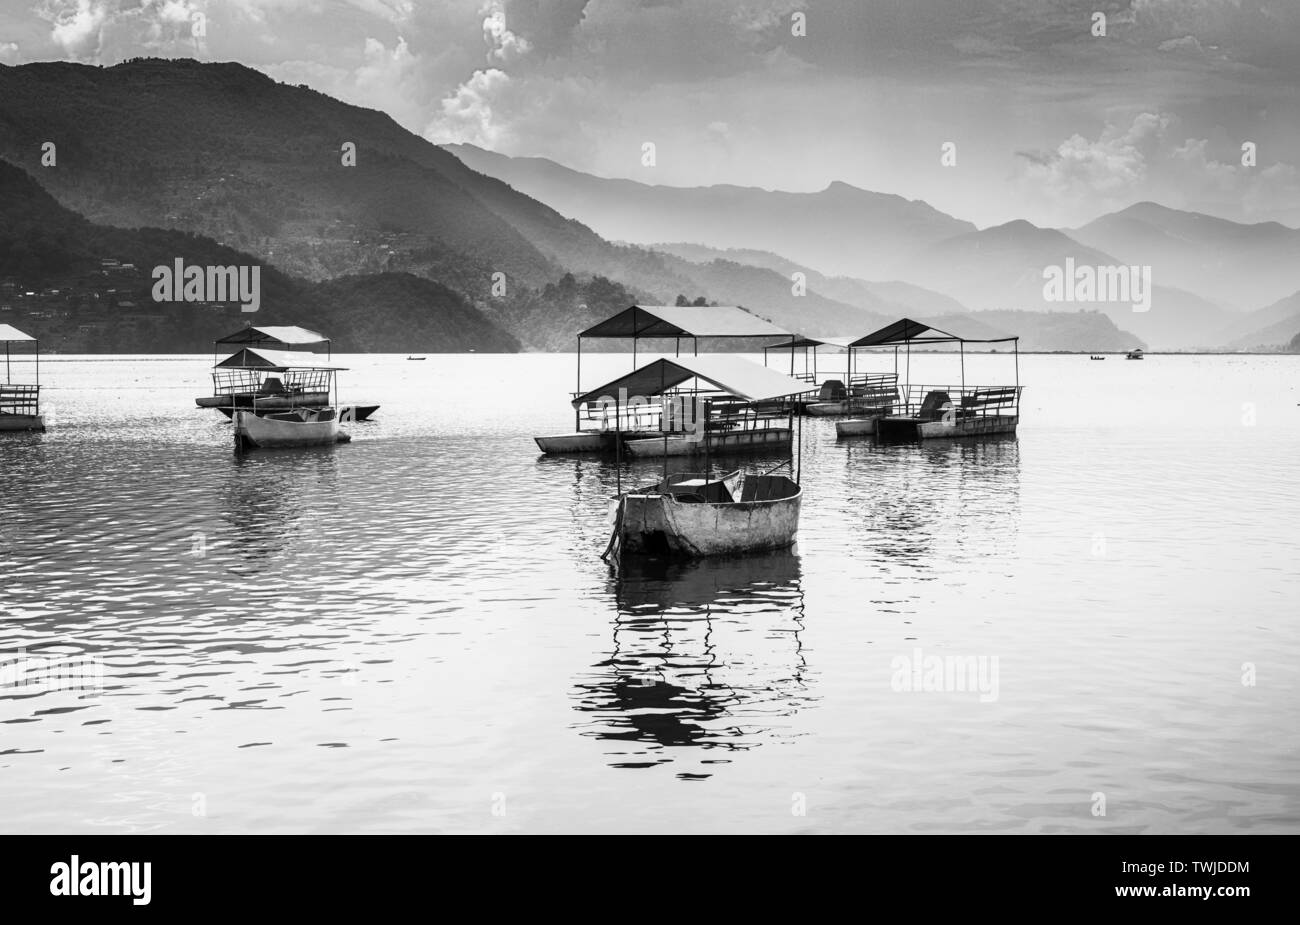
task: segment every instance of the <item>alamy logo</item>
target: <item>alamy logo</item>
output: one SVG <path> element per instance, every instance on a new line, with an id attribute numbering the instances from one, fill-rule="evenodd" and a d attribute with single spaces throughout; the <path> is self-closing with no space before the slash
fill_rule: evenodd
<path id="1" fill-rule="evenodd" d="M 51 866 L 50 872 L 53 876 L 50 885 L 50 893 L 55 896 L 132 896 L 134 905 L 141 906 L 150 904 L 151 898 L 151 862 L 81 862 L 78 855 L 72 855 L 69 862 L 57 862 Z"/>
<path id="2" fill-rule="evenodd" d="M 999 695 L 999 656 L 925 656 L 920 647 L 914 649 L 911 657 L 902 655 L 893 657 L 890 666 L 894 673 L 891 679 L 891 688 L 896 692 L 978 692 L 980 703 L 996 702 Z"/>
<path id="3" fill-rule="evenodd" d="M 595 414 L 599 416 L 602 431 L 608 432 L 617 430 L 646 431 L 654 427 L 654 416 L 658 415 L 658 428 L 660 432 L 684 437 L 691 442 L 697 442 L 704 437 L 704 401 L 696 396 L 690 395 L 661 396 L 658 403 L 647 397 L 638 395 L 629 396 L 626 389 L 619 389 L 619 397 L 603 396 L 595 401 Z"/>
<path id="4" fill-rule="evenodd" d="M 1152 286 L 1152 268 L 1148 266 L 1076 266 L 1074 258 L 1067 258 L 1064 266 L 1050 265 L 1044 268 L 1043 277 L 1046 281 L 1042 291 L 1045 301 L 1056 302 L 1130 303 L 1134 312 L 1146 312 L 1151 308 Z"/>
<path id="5" fill-rule="evenodd" d="M 261 298 L 260 285 L 260 266 L 185 266 L 183 258 L 175 258 L 174 266 L 160 265 L 153 269 L 151 277 L 156 281 L 151 294 L 155 302 L 241 302 L 241 312 L 253 313 L 259 310 Z"/>

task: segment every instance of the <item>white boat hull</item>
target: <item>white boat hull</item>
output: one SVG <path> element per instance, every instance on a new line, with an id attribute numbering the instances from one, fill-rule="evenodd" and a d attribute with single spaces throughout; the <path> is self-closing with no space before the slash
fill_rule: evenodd
<path id="1" fill-rule="evenodd" d="M 880 419 L 878 432 L 882 438 L 889 440 L 916 440 L 961 438 L 1016 434 L 1018 415 L 978 415 L 963 419 L 927 421 L 911 417 L 888 417 Z"/>
<path id="2" fill-rule="evenodd" d="M 344 442 L 350 438 L 340 430 L 337 415 L 330 409 L 325 409 L 326 413 L 305 413 L 306 420 L 287 420 L 274 416 L 259 416 L 247 411 L 235 411 L 234 416 L 236 446 L 243 448 L 268 448 L 331 445 L 338 442 Z"/>
<path id="3" fill-rule="evenodd" d="M 751 430 L 710 434 L 706 439 L 694 439 L 684 436 L 649 437 L 624 440 L 624 446 L 630 456 L 642 458 L 661 458 L 665 456 L 688 456 L 708 454 L 718 456 L 771 451 L 775 453 L 791 447 L 792 437 L 790 429 L 773 427 Z"/>
<path id="4" fill-rule="evenodd" d="M 876 432 L 878 418 L 869 418 L 865 419 L 855 419 L 837 422 L 836 427 L 837 437 L 873 436 Z"/>
<path id="5" fill-rule="evenodd" d="M 548 436 L 539 436 L 534 438 L 541 452 L 548 455 L 558 455 L 613 452 L 615 434 L 593 431 L 587 432 Z"/>

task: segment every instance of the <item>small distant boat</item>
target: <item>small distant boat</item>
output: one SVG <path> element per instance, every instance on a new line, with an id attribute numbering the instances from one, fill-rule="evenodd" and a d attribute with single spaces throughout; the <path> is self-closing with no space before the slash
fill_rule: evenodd
<path id="1" fill-rule="evenodd" d="M 701 557 L 735 555 L 786 548 L 795 543 L 803 494 L 799 484 L 785 475 L 745 474 L 738 470 L 719 477 L 698 473 L 677 473 L 652 486 L 628 492 L 620 497 L 610 543 L 603 558 L 642 555 L 673 557 Z"/>
<path id="2" fill-rule="evenodd" d="M 46 429 L 44 418 L 39 409 L 39 344 L 36 339 L 7 324 L 0 324 L 0 339 L 5 349 L 5 380 L 0 386 L 0 431 L 27 431 L 42 432 Z M 11 372 L 11 357 L 10 346 L 15 343 L 29 343 L 33 345 L 33 354 L 35 365 L 34 382 L 29 384 L 13 383 Z"/>
<path id="3" fill-rule="evenodd" d="M 260 415 L 250 411 L 238 410 L 234 412 L 235 438 L 237 449 L 317 446 L 349 441 L 351 437 L 339 429 L 339 415 L 331 408 L 317 409 L 302 408 L 291 411 L 276 412 Z"/>
<path id="4" fill-rule="evenodd" d="M 1094 355 L 1090 356 L 1090 360 L 1097 361 L 1103 361 L 1107 358 L 1105 356 Z"/>
<path id="5" fill-rule="evenodd" d="M 1144 359 L 1144 353 L 1142 348 L 1135 348 L 1127 352 L 1126 359 L 1131 360 L 1140 360 Z"/>
<path id="6" fill-rule="evenodd" d="M 419 356 L 411 355 L 406 358 L 409 361 L 423 361 L 428 358 L 424 356 Z"/>

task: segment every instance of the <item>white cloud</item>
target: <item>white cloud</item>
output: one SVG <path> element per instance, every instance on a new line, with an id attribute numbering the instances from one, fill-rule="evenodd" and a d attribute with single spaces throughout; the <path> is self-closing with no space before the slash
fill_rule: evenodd
<path id="1" fill-rule="evenodd" d="M 510 84 L 510 76 L 500 69 L 492 68 L 477 71 L 450 96 L 442 101 L 440 113 L 425 131 L 425 137 L 436 143 L 463 142 L 494 149 L 500 145 L 506 133 L 506 128 L 496 120 L 493 109 L 494 98 Z"/>
<path id="2" fill-rule="evenodd" d="M 490 0 L 479 10 L 484 17 L 482 25 L 484 38 L 489 47 L 488 56 L 491 61 L 506 62 L 526 54 L 531 47 L 528 41 L 512 32 L 507 26 L 505 10 L 501 0 Z"/>
<path id="3" fill-rule="evenodd" d="M 1171 116 L 1154 113 L 1140 113 L 1126 129 L 1108 124 L 1095 141 L 1076 134 L 1062 142 L 1055 151 L 1035 153 L 1021 152 L 1023 177 L 1043 195 L 1067 202 L 1099 197 L 1106 199 L 1121 199 L 1140 186 L 1147 177 L 1148 157 L 1158 146 L 1171 121 Z"/>
<path id="4" fill-rule="evenodd" d="M 144 53 L 194 54 L 204 52 L 204 36 L 194 34 L 195 21 L 207 15 L 201 0 L 42 0 L 35 10 L 36 16 L 50 24 L 49 40 L 67 59 L 100 63 L 116 63 L 117 59 Z"/>
<path id="5" fill-rule="evenodd" d="M 112 13 L 107 0 L 45 0 L 36 9 L 37 15 L 49 22 L 51 27 L 51 39 L 70 59 L 77 60 L 98 54 L 102 29 Z"/>
<path id="6" fill-rule="evenodd" d="M 18 60 L 19 52 L 19 45 L 14 42 L 0 42 L 0 63 L 6 63 L 10 64 L 14 63 Z"/>

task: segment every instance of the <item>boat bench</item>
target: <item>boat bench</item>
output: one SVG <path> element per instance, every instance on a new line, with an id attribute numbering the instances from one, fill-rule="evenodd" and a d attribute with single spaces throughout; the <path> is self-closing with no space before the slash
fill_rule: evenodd
<path id="1" fill-rule="evenodd" d="M 30 410 L 35 408 L 39 395 L 39 385 L 25 385 L 5 384 L 0 386 L 0 408 L 13 413 L 35 413 Z"/>
<path id="2" fill-rule="evenodd" d="M 879 409 L 888 410 L 897 402 L 897 389 L 893 387 L 872 385 L 855 392 L 852 398 L 851 404 L 854 409 L 861 408 L 865 410 Z"/>
<path id="3" fill-rule="evenodd" d="M 957 414 L 961 417 L 968 417 L 987 412 L 992 409 L 1013 407 L 1016 401 L 1018 389 L 1014 387 L 1005 387 L 985 390 L 978 390 L 968 395 L 963 396 Z"/>

